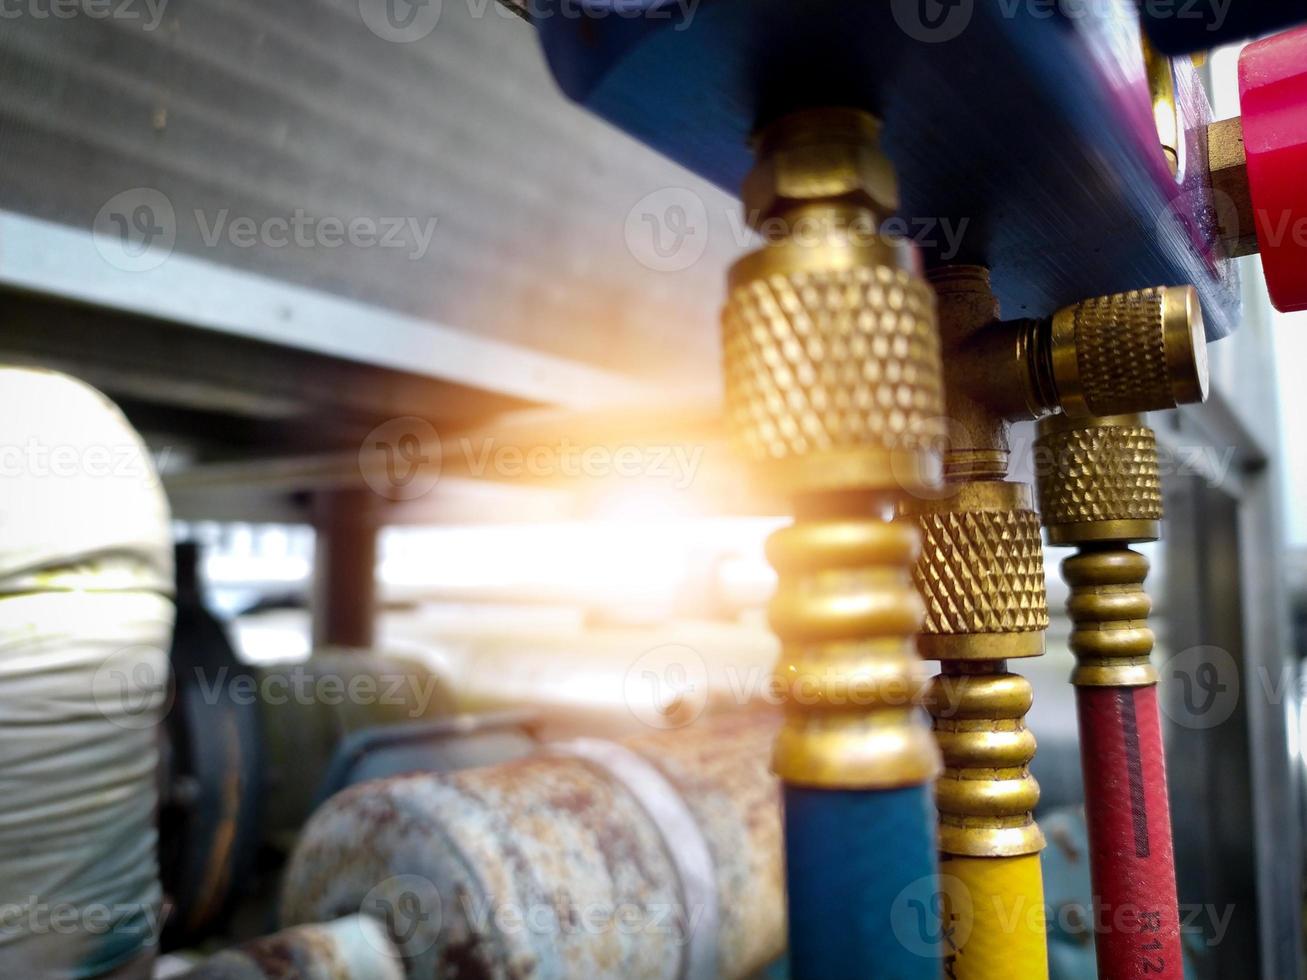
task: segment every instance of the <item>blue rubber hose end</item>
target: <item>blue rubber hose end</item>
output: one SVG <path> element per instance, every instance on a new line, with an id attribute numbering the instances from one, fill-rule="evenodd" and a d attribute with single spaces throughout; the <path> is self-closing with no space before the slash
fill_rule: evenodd
<path id="1" fill-rule="evenodd" d="M 940 980 L 944 937 L 940 919 L 935 811 L 929 786 L 867 791 L 827 790 L 788 786 L 784 787 L 786 869 L 789 911 L 789 953 L 791 978 L 801 980 Z"/>

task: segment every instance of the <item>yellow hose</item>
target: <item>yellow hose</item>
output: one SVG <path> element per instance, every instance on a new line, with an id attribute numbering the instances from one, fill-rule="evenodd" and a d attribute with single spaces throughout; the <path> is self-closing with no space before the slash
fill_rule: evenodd
<path id="1" fill-rule="evenodd" d="M 945 975 L 950 980 L 1047 980 L 1046 920 L 1039 854 L 1007 858 L 959 857 L 941 854 L 941 881 L 947 931 Z"/>

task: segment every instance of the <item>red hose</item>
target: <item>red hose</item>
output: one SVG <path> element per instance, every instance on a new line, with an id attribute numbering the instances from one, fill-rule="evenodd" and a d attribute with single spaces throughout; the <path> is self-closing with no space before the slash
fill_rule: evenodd
<path id="1" fill-rule="evenodd" d="M 1137 977 L 1152 980 L 1184 980 L 1171 830 L 1156 686 L 1139 687 L 1077 687 L 1077 695 L 1094 901 L 1094 926 L 1099 975 L 1104 980 L 1124 980 Z"/>

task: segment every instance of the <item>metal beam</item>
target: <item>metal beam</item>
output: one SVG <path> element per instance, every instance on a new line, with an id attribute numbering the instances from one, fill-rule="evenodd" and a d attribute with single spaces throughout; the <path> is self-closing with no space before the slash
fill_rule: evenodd
<path id="1" fill-rule="evenodd" d="M 582 408 L 652 397 L 652 391 L 629 378 L 518 345 L 474 335 L 452 327 L 174 253 L 156 268 L 134 272 L 114 267 L 102 254 L 92 233 L 8 212 L 0 212 L 0 285 L 149 318 L 170 326 L 199 328 L 234 338 L 263 342 L 432 379 L 528 402 Z M 180 376 L 197 365 L 178 365 Z"/>

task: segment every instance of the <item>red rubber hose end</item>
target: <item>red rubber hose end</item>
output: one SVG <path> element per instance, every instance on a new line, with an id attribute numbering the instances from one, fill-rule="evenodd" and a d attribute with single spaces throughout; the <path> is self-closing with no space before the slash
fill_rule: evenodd
<path id="1" fill-rule="evenodd" d="M 1139 977 L 1161 980 L 1185 980 L 1163 747 L 1156 686 L 1138 688 L 1077 687 L 1077 695 L 1094 900 L 1096 954 L 1101 978 L 1116 980 Z"/>
<path id="2" fill-rule="evenodd" d="M 1239 62 L 1239 86 L 1248 177 L 1260 250 L 1271 300 L 1276 309 L 1286 312 L 1307 309 L 1307 27 L 1276 35 L 1245 46 Z"/>

